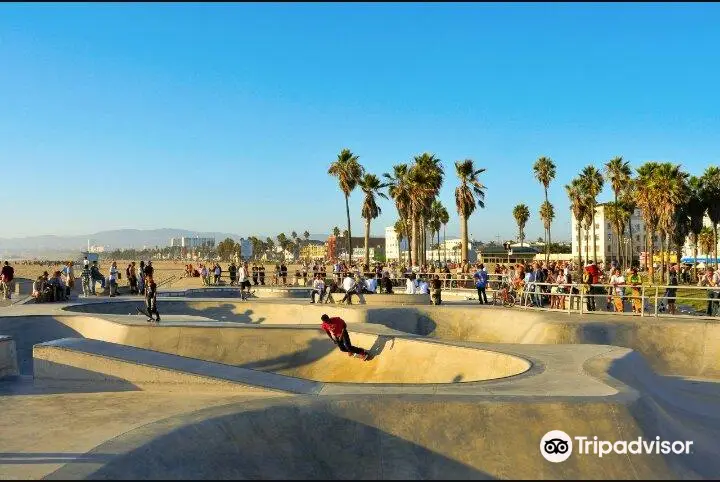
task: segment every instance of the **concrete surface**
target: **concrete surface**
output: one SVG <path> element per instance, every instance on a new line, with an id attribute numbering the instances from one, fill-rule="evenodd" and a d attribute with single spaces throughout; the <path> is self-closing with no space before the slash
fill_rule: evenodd
<path id="1" fill-rule="evenodd" d="M 17 356 L 14 338 L 7 336 L 0 335 L 0 379 L 8 377 L 13 377 L 18 375 Z"/>
<path id="2" fill-rule="evenodd" d="M 623 479 L 718 478 L 720 474 L 720 384 L 710 377 L 717 375 L 718 340 L 715 323 L 562 315 L 487 307 L 467 306 L 315 306 L 292 298 L 241 303 L 226 299 L 161 299 L 162 324 L 149 325 L 133 311 L 140 300 L 123 298 L 104 304 L 14 306 L 0 309 L 0 332 L 16 339 L 20 378 L 0 384 L 0 479 L 21 478 L 80 479 L 215 478 L 461 478 Z M 694 440 L 690 455 L 608 455 L 602 458 L 575 454 L 561 464 L 547 463 L 538 450 L 541 437 L 551 429 L 613 441 L 637 439 Z M 344 357 L 329 348 L 318 328 L 320 314 L 327 311 L 345 318 L 355 344 L 372 344 L 377 356 L 371 363 Z M 514 376 L 484 381 L 481 375 L 519 363 L 530 369 Z M 446 378 L 461 369 L 463 378 Z"/>

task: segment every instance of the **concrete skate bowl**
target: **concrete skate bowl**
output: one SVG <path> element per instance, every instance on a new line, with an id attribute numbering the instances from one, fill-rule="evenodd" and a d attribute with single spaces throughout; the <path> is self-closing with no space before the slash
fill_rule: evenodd
<path id="1" fill-rule="evenodd" d="M 77 316 L 56 318 L 52 322 L 67 325 L 74 333 L 73 338 L 82 337 L 179 356 L 321 382 L 397 384 L 436 384 L 485 381 L 510 377 L 527 372 L 532 366 L 530 362 L 517 356 L 492 351 L 408 338 L 376 335 L 351 331 L 352 344 L 370 350 L 372 357 L 368 362 L 353 358 L 342 352 L 329 340 L 324 332 L 317 328 L 254 327 L 250 326 L 214 326 L 192 325 L 159 326 L 127 325 L 97 318 Z"/>
<path id="2" fill-rule="evenodd" d="M 603 403 L 484 401 L 455 398 L 440 400 L 436 398 L 356 396 L 349 397 L 294 397 L 290 400 L 262 400 L 239 403 L 174 417 L 133 430 L 97 447 L 83 458 L 97 463 L 69 463 L 46 479 L 328 479 L 484 479 L 505 478 L 528 479 L 667 479 L 709 475 L 687 467 L 697 461 L 690 458 L 681 465 L 662 455 L 573 456 L 563 464 L 547 463 L 538 450 L 538 442 L 549 429 L 561 428 L 571 434 L 597 435 L 601 440 L 615 440 L 620 429 L 625 440 L 651 436 L 633 415 L 633 406 L 619 403 Z"/>

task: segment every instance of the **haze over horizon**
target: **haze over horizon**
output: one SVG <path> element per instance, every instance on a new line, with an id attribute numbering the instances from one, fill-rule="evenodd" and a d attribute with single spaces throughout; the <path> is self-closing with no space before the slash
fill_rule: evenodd
<path id="1" fill-rule="evenodd" d="M 533 177 L 532 165 L 539 156 L 550 156 L 557 165 L 557 176 L 548 193 L 557 215 L 552 227 L 552 240 L 570 240 L 570 207 L 563 187 L 587 164 L 598 166 L 621 154 L 634 168 L 649 160 L 673 160 L 693 175 L 718 162 L 720 101 L 715 93 L 720 71 L 720 5 L 714 4 L 108 4 L 0 4 L 0 166 L 5 180 L 0 199 L 4 207 L 1 238 L 47 235 L 70 236 L 115 229 L 152 229 L 181 225 L 205 232 L 253 233 L 328 232 L 336 225 L 345 230 L 345 200 L 327 169 L 342 148 L 350 148 L 369 172 L 379 175 L 427 150 L 443 160 L 446 175 L 440 198 L 451 214 L 447 234 L 460 232 L 453 194 L 457 183 L 453 161 L 469 158 L 488 171 L 480 176 L 486 189 L 486 209 L 478 209 L 469 220 L 469 237 L 485 241 L 516 238 L 517 228 L 511 214 L 514 204 L 526 203 L 532 211 L 525 238 L 532 241 L 544 233 L 537 213 L 544 193 Z M 379 236 L 398 218 L 394 203 L 381 199 L 382 216 L 372 222 L 372 235 Z M 362 193 L 358 189 L 350 196 L 353 236 L 363 235 Z M 607 185 L 599 201 L 612 198 Z"/>

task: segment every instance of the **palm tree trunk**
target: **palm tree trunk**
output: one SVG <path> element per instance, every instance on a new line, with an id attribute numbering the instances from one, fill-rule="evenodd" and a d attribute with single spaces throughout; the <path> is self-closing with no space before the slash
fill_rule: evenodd
<path id="1" fill-rule="evenodd" d="M 417 222 L 414 210 L 411 210 L 411 249 L 412 253 L 411 262 L 411 266 L 417 264 L 418 261 L 417 256 L 417 244 L 418 239 L 417 234 Z"/>
<path id="2" fill-rule="evenodd" d="M 468 246 L 467 223 L 467 218 L 461 215 L 460 217 L 461 237 L 461 261 L 467 259 L 468 251 Z"/>
<path id="3" fill-rule="evenodd" d="M 629 216 L 628 227 L 630 241 L 629 245 L 630 247 L 629 262 L 629 266 L 632 266 L 634 258 L 634 249 L 632 229 L 632 212 L 630 218 Z M 625 261 L 628 262 L 628 260 Z"/>
<path id="4" fill-rule="evenodd" d="M 656 231 L 652 230 L 647 238 L 649 239 L 649 259 L 648 263 L 651 274 L 652 272 L 651 279 L 654 284 L 655 280 L 654 259 L 654 235 Z"/>
<path id="5" fill-rule="evenodd" d="M 661 274 L 660 280 L 664 283 L 665 277 L 665 252 L 667 251 L 666 242 L 666 238 L 665 234 L 662 230 L 660 233 L 660 242 Z"/>
<path id="6" fill-rule="evenodd" d="M 581 276 L 582 272 L 581 251 L 581 225 L 579 221 L 576 228 L 577 232 L 578 248 L 578 272 L 579 276 Z M 582 279 L 580 278 L 580 279 L 578 281 Z"/>
<path id="7" fill-rule="evenodd" d="M 444 252 L 444 256 L 446 262 L 447 260 L 447 256 L 446 237 L 446 225 L 444 225 L 443 228 L 443 238 Z"/>
<path id="8" fill-rule="evenodd" d="M 348 262 L 351 262 L 352 258 L 352 242 L 350 217 L 349 208 L 349 196 L 345 195 L 346 203 L 346 211 L 348 230 L 348 236 L 346 241 L 348 253 Z"/>
<path id="9" fill-rule="evenodd" d="M 369 268 L 369 247 L 370 225 L 370 218 L 367 218 L 365 222 L 365 240 L 364 238 L 365 244 L 365 263 Z"/>
<path id="10" fill-rule="evenodd" d="M 713 250 L 715 258 L 715 270 L 719 269 L 718 268 L 718 253 L 717 249 L 718 241 L 718 225 L 713 223 Z"/>
<path id="11" fill-rule="evenodd" d="M 596 240 L 595 235 L 596 237 L 595 224 L 595 207 L 593 204 L 592 208 L 593 210 L 592 222 L 592 226 L 593 248 L 593 260 L 596 264 L 597 262 L 597 257 Z"/>
<path id="12" fill-rule="evenodd" d="M 693 269 L 694 281 L 696 284 L 699 280 L 698 277 L 697 268 L 698 246 L 698 233 L 694 234 L 694 253 Z"/>
<path id="13" fill-rule="evenodd" d="M 550 224 L 548 223 L 547 227 L 544 229 L 546 229 L 545 244 L 545 250 L 546 254 L 545 259 L 546 267 L 549 262 L 550 252 L 549 248 L 550 232 Z M 545 192 L 545 200 L 546 204 L 548 201 L 547 188 L 546 186 L 544 190 Z"/>

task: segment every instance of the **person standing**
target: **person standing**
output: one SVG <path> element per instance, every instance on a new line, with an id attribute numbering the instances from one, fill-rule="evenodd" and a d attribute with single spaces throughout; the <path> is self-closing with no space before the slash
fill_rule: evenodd
<path id="1" fill-rule="evenodd" d="M 118 285 L 118 280 L 120 279 L 120 275 L 119 271 L 117 267 L 117 262 L 113 261 L 110 268 L 109 273 L 110 297 L 115 297 L 117 293 Z"/>
<path id="2" fill-rule="evenodd" d="M 259 284 L 258 280 L 259 272 L 258 267 L 254 264 L 253 263 L 252 270 L 252 275 L 253 285 L 256 286 Z"/>
<path id="3" fill-rule="evenodd" d="M 434 305 L 441 305 L 441 294 L 442 282 L 438 274 L 435 274 L 431 282 L 432 289 L 431 300 Z"/>
<path id="4" fill-rule="evenodd" d="M 712 288 L 720 287 L 720 276 L 715 272 L 713 268 L 708 266 L 699 281 L 697 286 L 702 286 Z M 713 300 L 720 297 L 720 292 L 710 288 L 707 292 L 708 297 L 708 301 L 706 313 L 707 316 L 713 316 L 717 302 Z"/>
<path id="5" fill-rule="evenodd" d="M 612 298 L 615 311 L 620 313 L 624 312 L 624 305 L 623 301 L 624 297 L 624 292 L 625 278 L 622 274 L 619 268 L 613 268 L 613 274 L 610 279 L 610 283 L 614 292 L 614 296 Z"/>
<path id="6" fill-rule="evenodd" d="M 238 269 L 233 260 L 230 265 L 228 269 L 230 280 L 230 286 L 234 286 L 236 284 L 237 280 L 237 275 Z"/>
<path id="7" fill-rule="evenodd" d="M 485 265 L 480 264 L 478 271 L 474 275 L 476 282 L 476 288 L 477 288 L 479 304 L 488 304 L 486 293 L 486 289 L 488 276 L 486 271 L 483 269 Z"/>
<path id="8" fill-rule="evenodd" d="M 260 283 L 263 287 L 265 284 L 265 269 L 264 264 L 261 264 L 259 268 L 259 275 Z"/>
<path id="9" fill-rule="evenodd" d="M 240 287 L 241 291 L 241 299 L 246 299 L 250 294 L 250 290 L 251 284 L 248 277 L 248 265 L 245 261 L 239 268 L 238 273 L 238 283 Z"/>
<path id="10" fill-rule="evenodd" d="M 638 314 L 642 312 L 643 301 L 641 296 L 641 292 L 642 280 L 640 276 L 637 271 L 637 267 L 632 267 L 630 275 L 627 280 L 627 282 L 632 288 L 632 312 Z"/>
<path id="11" fill-rule="evenodd" d="M 2 288 L 3 298 L 7 300 L 11 299 L 11 294 L 14 288 L 14 268 L 10 266 L 8 261 L 5 261 L 1 271 L 0 269 L 0 284 Z"/>
<path id="12" fill-rule="evenodd" d="M 136 266 L 134 261 L 129 264 L 128 270 L 128 281 L 130 289 L 130 294 L 139 294 L 138 287 L 138 280 L 136 272 Z"/>
<path id="13" fill-rule="evenodd" d="M 676 312 L 676 300 L 677 288 L 668 287 L 666 290 L 665 295 L 667 301 L 668 311 L 673 316 Z M 670 266 L 669 273 L 669 286 L 678 286 L 678 273 L 674 265 Z"/>
<path id="14" fill-rule="evenodd" d="M 146 275 L 145 284 L 145 295 L 146 311 L 149 316 L 147 322 L 153 321 L 152 315 L 155 314 L 156 316 L 155 321 L 160 323 L 160 316 L 157 307 L 157 288 L 156 284 L 153 279 L 152 275 Z"/>
<path id="15" fill-rule="evenodd" d="M 146 276 L 149 276 L 154 277 L 154 269 L 152 265 L 152 261 L 150 260 L 149 260 L 143 271 Z"/>
<path id="16" fill-rule="evenodd" d="M 342 352 L 346 352 L 349 356 L 360 355 L 364 361 L 369 358 L 369 352 L 362 348 L 356 347 L 352 345 L 346 327 L 345 321 L 339 317 L 330 317 L 326 314 L 322 314 L 321 319 L 322 323 L 321 326 L 328 336 L 338 347 Z"/>
<path id="17" fill-rule="evenodd" d="M 81 274 L 82 291 L 84 297 L 88 297 L 91 293 L 90 283 L 91 281 L 91 272 L 89 264 L 84 264 Z"/>
<path id="18" fill-rule="evenodd" d="M 280 267 L 280 274 L 282 279 L 283 285 L 283 286 L 287 286 L 287 275 L 288 269 L 284 262 L 283 262 Z"/>
<path id="19" fill-rule="evenodd" d="M 75 278 L 73 264 L 71 261 L 68 261 L 63 269 L 63 276 L 66 286 L 69 287 L 70 291 L 74 290 Z"/>
<path id="20" fill-rule="evenodd" d="M 144 272 L 145 264 L 143 260 L 141 260 L 139 264 L 138 273 L 137 271 L 138 292 L 141 296 L 144 295 L 144 286 L 145 276 Z"/>

